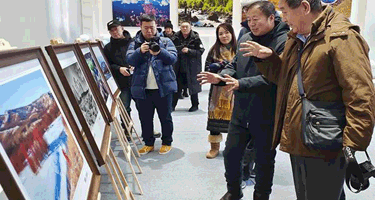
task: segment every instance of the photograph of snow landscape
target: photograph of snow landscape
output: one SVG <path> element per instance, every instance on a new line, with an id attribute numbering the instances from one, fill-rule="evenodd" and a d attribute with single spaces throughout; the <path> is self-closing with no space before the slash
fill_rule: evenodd
<path id="1" fill-rule="evenodd" d="M 217 27 L 221 23 L 232 23 L 232 16 L 233 0 L 178 0 L 178 13 L 179 25 L 183 21 L 191 21 L 192 25 L 196 27 Z"/>
<path id="2" fill-rule="evenodd" d="M 83 73 L 77 64 L 78 63 L 74 63 L 69 66 L 63 69 L 64 73 L 73 92 L 74 96 L 78 103 L 81 110 L 90 129 L 92 128 L 95 122 L 98 115 L 98 108 L 89 88 L 88 84 L 86 81 Z"/>
<path id="3" fill-rule="evenodd" d="M 0 97 L 0 142 L 7 155 L 1 155 L 8 157 L 22 184 L 26 191 L 29 198 L 34 200 L 49 199 L 59 200 L 61 199 L 68 200 L 73 199 L 77 187 L 77 183 L 81 175 L 84 160 L 72 135 L 51 92 L 41 71 L 39 70 L 6 83 L 0 86 L 2 93 Z"/>
<path id="4" fill-rule="evenodd" d="M 109 95 L 104 85 L 101 75 L 100 75 L 98 70 L 95 65 L 94 61 L 90 52 L 89 52 L 84 55 L 86 62 L 88 65 L 95 81 L 99 89 L 101 94 L 105 101 L 106 102 L 108 98 L 108 94 Z"/>
<path id="5" fill-rule="evenodd" d="M 156 19 L 157 26 L 163 27 L 166 22 L 170 17 L 170 0 L 112 0 L 113 19 L 116 19 L 122 22 L 123 26 L 140 26 L 139 18 L 142 14 L 146 14 L 155 15 Z"/>

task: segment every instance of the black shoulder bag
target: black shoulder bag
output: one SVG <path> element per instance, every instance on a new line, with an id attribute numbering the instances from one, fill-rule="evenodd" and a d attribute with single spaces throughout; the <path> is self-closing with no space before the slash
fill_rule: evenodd
<path id="1" fill-rule="evenodd" d="M 302 81 L 301 64 L 301 57 L 303 50 L 303 46 L 302 44 L 298 50 L 298 85 L 299 93 L 301 97 L 302 105 L 302 138 L 303 144 L 309 148 L 321 150 L 337 150 L 342 148 L 342 144 L 343 130 L 346 124 L 345 111 L 345 106 L 342 101 L 336 102 L 314 101 L 307 99 L 304 90 Z"/>

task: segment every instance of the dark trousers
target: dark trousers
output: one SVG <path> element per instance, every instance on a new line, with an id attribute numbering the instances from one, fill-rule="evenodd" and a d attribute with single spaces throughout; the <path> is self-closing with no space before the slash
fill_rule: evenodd
<path id="1" fill-rule="evenodd" d="M 293 172 L 293 176 L 296 194 L 298 200 L 317 200 L 322 199 L 336 200 L 340 199 L 341 200 L 345 199 L 345 196 L 343 192 L 343 187 L 345 176 L 345 161 L 344 157 L 333 159 L 326 161 L 324 159 L 316 158 L 312 158 L 290 155 L 291 163 Z"/>
<path id="2" fill-rule="evenodd" d="M 132 97 L 131 95 L 131 91 L 130 88 L 123 88 L 122 90 L 121 88 L 120 98 L 125 107 L 125 108 L 129 115 L 130 116 L 131 109 L 130 105 Z"/>
<path id="3" fill-rule="evenodd" d="M 143 140 L 147 146 L 153 146 L 155 141 L 153 133 L 154 127 L 153 122 L 155 109 L 156 109 L 161 125 L 162 131 L 162 135 L 161 139 L 162 141 L 162 145 L 171 145 L 172 142 L 173 124 L 171 113 L 172 111 L 172 93 L 164 97 L 160 96 L 159 90 L 146 90 L 146 99 L 135 99 L 136 102 L 140 120 L 141 124 L 142 134 Z"/>
<path id="4" fill-rule="evenodd" d="M 178 102 L 178 101 L 183 89 L 186 88 L 188 89 L 187 84 L 187 78 L 186 73 L 180 73 L 177 78 L 178 88 L 177 93 L 174 94 L 173 98 L 173 102 L 172 106 L 175 108 Z M 190 94 L 190 97 L 192 106 L 197 106 L 199 105 L 198 94 L 198 93 L 194 94 Z"/>
<path id="5" fill-rule="evenodd" d="M 192 106 L 198 106 L 199 104 L 198 93 L 194 94 L 191 94 L 190 97 Z M 180 94 L 181 94 L 182 90 L 183 89 L 179 90 L 178 89 L 177 94 L 176 92 L 173 96 L 173 105 L 171 105 L 175 108 L 178 102 Z"/>
<path id="6" fill-rule="evenodd" d="M 273 126 L 269 125 L 262 125 L 255 123 L 246 128 L 230 123 L 224 153 L 225 175 L 228 191 L 229 192 L 235 195 L 242 196 L 241 184 L 242 180 L 242 161 L 245 149 L 250 139 L 254 139 L 255 166 L 256 180 L 255 189 L 254 187 L 256 193 L 267 195 L 271 193 L 271 188 L 273 184 L 274 169 L 276 150 L 271 150 L 272 142 L 272 136 Z"/>

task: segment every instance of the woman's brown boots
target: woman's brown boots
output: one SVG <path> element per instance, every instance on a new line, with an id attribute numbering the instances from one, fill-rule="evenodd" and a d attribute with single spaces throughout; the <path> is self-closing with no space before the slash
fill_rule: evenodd
<path id="1" fill-rule="evenodd" d="M 219 153 L 220 145 L 221 140 L 222 142 L 222 134 L 218 134 L 220 135 L 208 135 L 208 142 L 210 142 L 211 146 L 211 148 L 207 154 L 206 153 L 206 158 L 211 159 L 216 157 Z"/>

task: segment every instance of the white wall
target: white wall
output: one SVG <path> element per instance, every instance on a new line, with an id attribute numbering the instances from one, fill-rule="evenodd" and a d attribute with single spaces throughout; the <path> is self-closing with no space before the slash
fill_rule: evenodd
<path id="1" fill-rule="evenodd" d="M 51 38 L 56 37 L 61 37 L 66 42 L 71 42 L 81 34 L 81 9 L 79 5 L 79 1 L 73 0 L 32 0 L 34 1 L 26 0 L 8 1 L 2 0 L 0 7 L 0 37 L 10 42 L 11 45 L 20 48 L 34 46 L 43 46 L 48 45 Z"/>
<path id="2" fill-rule="evenodd" d="M 46 30 L 47 24 L 46 1 L 31 1 L 21 0 L 19 1 L 6 1 L 6 6 L 4 1 L 2 2 L 0 8 L 0 38 L 4 38 L 5 40 L 9 41 L 12 46 L 22 47 L 39 45 L 48 43 L 47 31 Z M 36 8 L 39 10 L 37 11 L 29 8 Z"/>
<path id="3" fill-rule="evenodd" d="M 352 10 L 350 19 L 353 24 L 359 25 L 361 29 L 361 33 L 367 42 L 370 47 L 370 54 L 369 52 L 372 69 L 372 73 L 374 78 L 375 79 L 375 39 L 374 41 L 375 35 L 375 15 L 372 9 L 371 8 L 375 7 L 375 1 L 373 0 L 352 0 Z M 375 80 L 374 81 L 375 84 Z"/>

